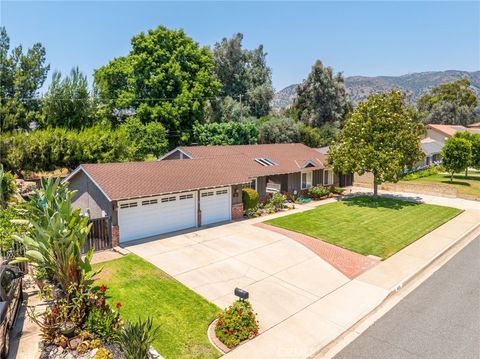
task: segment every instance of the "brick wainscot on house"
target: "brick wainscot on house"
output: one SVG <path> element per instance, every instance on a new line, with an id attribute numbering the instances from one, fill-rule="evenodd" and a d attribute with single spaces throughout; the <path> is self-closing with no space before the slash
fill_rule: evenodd
<path id="1" fill-rule="evenodd" d="M 97 164 L 84 164 L 75 169 L 65 180 L 69 182 L 69 188 L 77 191 L 73 206 L 80 208 L 92 218 L 110 217 L 112 224 L 112 241 L 114 246 L 119 244 L 185 229 L 198 227 L 243 217 L 242 188 L 246 186 L 254 188 L 263 199 L 268 193 L 277 192 L 297 193 L 312 186 L 338 184 L 339 178 L 326 165 L 326 155 L 302 144 L 269 144 L 265 145 L 222 146 L 197 146 L 179 147 L 171 151 L 157 161 L 143 162 Z"/>

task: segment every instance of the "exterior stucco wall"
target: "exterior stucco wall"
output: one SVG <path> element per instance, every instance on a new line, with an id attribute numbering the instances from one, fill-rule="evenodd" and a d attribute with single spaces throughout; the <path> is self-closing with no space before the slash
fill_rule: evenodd
<path id="1" fill-rule="evenodd" d="M 429 137 L 443 144 L 445 143 L 449 136 L 445 135 L 445 134 L 438 131 L 434 129 L 428 129 L 427 127 L 427 133 L 426 137 Z"/>
<path id="2" fill-rule="evenodd" d="M 72 205 L 75 208 L 80 208 L 84 212 L 89 209 L 91 218 L 102 218 L 102 210 L 106 212 L 108 216 L 112 216 L 112 206 L 109 200 L 105 196 L 83 171 L 80 171 L 69 180 L 69 189 L 77 191 L 73 200 Z"/>

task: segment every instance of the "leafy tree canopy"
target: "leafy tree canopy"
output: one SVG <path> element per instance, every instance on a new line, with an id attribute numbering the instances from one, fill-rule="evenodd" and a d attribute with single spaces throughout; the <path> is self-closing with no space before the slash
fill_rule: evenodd
<path id="1" fill-rule="evenodd" d="M 60 72 L 55 71 L 52 76 L 52 81 L 43 99 L 42 107 L 43 113 L 43 117 L 41 121 L 42 126 L 47 127 L 63 127 L 73 129 L 79 129 L 93 125 L 93 105 L 88 88 L 88 82 L 86 76 L 80 72 L 79 68 L 76 67 L 71 70 L 70 75 L 63 78 Z"/>
<path id="2" fill-rule="evenodd" d="M 135 116 L 134 116 L 127 119 L 122 126 L 128 134 L 131 143 L 135 148 L 134 154 L 135 152 L 134 160 L 144 160 L 147 156 L 159 157 L 167 151 L 168 147 L 168 142 L 166 138 L 166 131 L 162 124 L 158 122 L 150 122 L 146 124 L 142 124 L 140 120 Z"/>
<path id="3" fill-rule="evenodd" d="M 472 155 L 470 159 L 470 162 L 467 167 L 472 167 L 480 170 L 480 133 L 474 133 L 466 131 L 457 131 L 454 135 L 455 138 L 462 138 L 466 140 L 470 143 Z M 467 172 L 468 175 L 468 171 Z"/>
<path id="4" fill-rule="evenodd" d="M 271 70 L 266 63 L 266 55 L 262 45 L 252 50 L 242 49 L 243 34 L 237 33 L 230 39 L 225 38 L 218 42 L 214 46 L 213 53 L 215 61 L 215 73 L 222 85 L 219 98 L 212 102 L 213 112 L 213 119 L 218 121 L 231 120 L 222 116 L 224 106 L 231 106 L 231 100 L 238 102 L 238 109 L 240 106 L 240 97 L 242 97 L 242 111 L 245 116 L 252 116 L 259 117 L 267 115 L 270 110 L 270 103 L 274 94 L 271 78 Z"/>
<path id="5" fill-rule="evenodd" d="M 326 146 L 331 145 L 338 136 L 339 130 L 334 124 L 330 123 L 326 123 L 319 128 L 312 127 L 302 124 L 300 131 L 301 142 L 310 147 L 314 148 Z"/>
<path id="6" fill-rule="evenodd" d="M 312 127 L 319 127 L 328 122 L 336 124 L 338 128 L 350 111 L 352 107 L 348 100 L 343 76 L 340 72 L 334 75 L 332 67 L 325 67 L 319 59 L 313 65 L 312 70 L 305 81 L 297 87 L 297 91 L 298 95 L 295 100 L 292 109 L 296 113 L 299 120 Z"/>
<path id="7" fill-rule="evenodd" d="M 421 119 L 424 123 L 449 124 L 467 125 L 476 121 L 476 110 L 478 106 L 478 100 L 474 91 L 470 89 L 470 83 L 467 79 L 463 79 L 450 83 L 442 84 L 420 98 L 417 104 Z"/>
<path id="8" fill-rule="evenodd" d="M 255 123 L 251 121 L 247 121 L 245 122 L 234 122 L 216 123 L 196 124 L 193 129 L 193 133 L 194 141 L 200 145 L 236 145 L 255 144 L 257 143 L 259 134 L 258 129 Z"/>
<path id="9" fill-rule="evenodd" d="M 358 104 L 351 117 L 347 119 L 338 139 L 329 151 L 329 160 L 336 170 L 346 173 L 358 172 L 360 175 L 370 171 L 374 177 L 374 194 L 377 194 L 378 185 L 386 181 L 397 181 L 400 173 L 407 167 L 411 167 L 416 161 L 421 159 L 423 155 L 420 145 L 420 137 L 424 131 L 423 125 L 411 119 L 411 112 L 404 103 L 404 94 L 398 91 L 392 91 L 387 93 L 369 96 L 367 100 Z"/>
<path id="10" fill-rule="evenodd" d="M 212 55 L 209 49 L 205 47 L 201 47 L 181 30 L 171 30 L 162 26 L 144 33 L 134 36 L 131 41 L 132 49 L 127 56 L 114 59 L 108 64 L 95 71 L 94 76 L 97 94 L 107 105 L 106 112 L 114 123 L 124 118 L 125 114 L 135 113 L 143 123 L 154 122 L 159 122 L 166 128 L 170 147 L 188 141 L 193 124 L 197 121 L 201 122 L 204 117 L 204 108 L 208 99 L 216 95 L 220 86 L 214 75 L 214 64 Z"/>
<path id="11" fill-rule="evenodd" d="M 300 142 L 300 123 L 290 118 L 284 117 L 278 118 L 273 118 L 269 120 L 262 123 L 260 127 L 260 143 L 295 143 Z"/>
<path id="12" fill-rule="evenodd" d="M 37 121 L 38 119 L 40 104 L 38 98 L 38 92 L 45 80 L 50 67 L 49 65 L 45 65 L 45 49 L 41 43 L 37 43 L 25 52 L 21 45 L 14 48 L 10 52 L 10 40 L 7 34 L 5 27 L 0 27 L 0 130 L 7 131 L 19 128 L 28 129 L 31 122 Z"/>
<path id="13" fill-rule="evenodd" d="M 453 180 L 453 174 L 467 169 L 471 162 L 472 158 L 472 145 L 470 141 L 465 138 L 459 137 L 450 137 L 442 148 L 442 164 L 447 171 L 451 174 L 451 180 Z"/>

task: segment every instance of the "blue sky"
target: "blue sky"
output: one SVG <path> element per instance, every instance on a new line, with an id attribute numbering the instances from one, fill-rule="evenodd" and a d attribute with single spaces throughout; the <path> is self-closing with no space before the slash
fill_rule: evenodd
<path id="1" fill-rule="evenodd" d="M 12 46 L 21 43 L 27 47 L 40 40 L 47 49 L 47 59 L 52 68 L 67 72 L 76 65 L 91 78 L 94 69 L 105 65 L 111 58 L 129 53 L 131 36 L 162 24 L 170 28 L 183 28 L 187 34 L 203 45 L 212 45 L 223 37 L 229 37 L 236 32 L 244 33 L 244 47 L 251 48 L 263 43 L 268 55 L 267 60 L 273 71 L 273 83 L 277 90 L 293 83 L 297 83 L 306 77 L 316 58 L 346 75 L 398 75 L 414 72 L 453 69 L 474 71 L 480 69 L 480 2 L 474 2 L 273 2 L 197 2 L 65 1 L 0 1 L 0 23 L 7 28 Z"/>

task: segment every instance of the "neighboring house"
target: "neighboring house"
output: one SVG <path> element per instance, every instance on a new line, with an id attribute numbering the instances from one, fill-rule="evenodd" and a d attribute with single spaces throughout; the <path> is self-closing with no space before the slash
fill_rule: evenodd
<path id="1" fill-rule="evenodd" d="M 428 137 L 421 140 L 421 146 L 422 150 L 425 155 L 424 159 L 418 166 L 428 166 L 432 164 L 439 163 L 441 160 L 441 151 L 444 144 L 429 137 Z"/>
<path id="2" fill-rule="evenodd" d="M 421 146 L 425 156 L 423 160 L 418 162 L 415 167 L 418 168 L 426 167 L 433 163 L 437 163 L 441 161 L 441 151 L 446 141 L 458 131 L 466 131 L 474 133 L 480 133 L 480 128 L 470 127 L 466 127 L 459 125 L 450 125 L 430 124 L 426 126 L 426 136 L 421 141 Z"/>
<path id="3" fill-rule="evenodd" d="M 199 146 L 179 147 L 171 151 L 157 161 L 149 162 L 116 163 L 100 164 L 83 164 L 73 171 L 66 179 L 69 183 L 69 188 L 78 191 L 73 203 L 75 207 L 80 208 L 94 218 L 108 216 L 112 217 L 112 235 L 114 245 L 161 234 L 235 219 L 243 216 L 242 188 L 248 186 L 256 189 L 263 199 L 269 192 L 286 192 L 297 193 L 302 190 L 318 184 L 330 185 L 339 180 L 332 170 L 325 167 L 326 157 L 317 151 L 302 144 L 271 144 L 267 145 L 225 146 Z"/>

